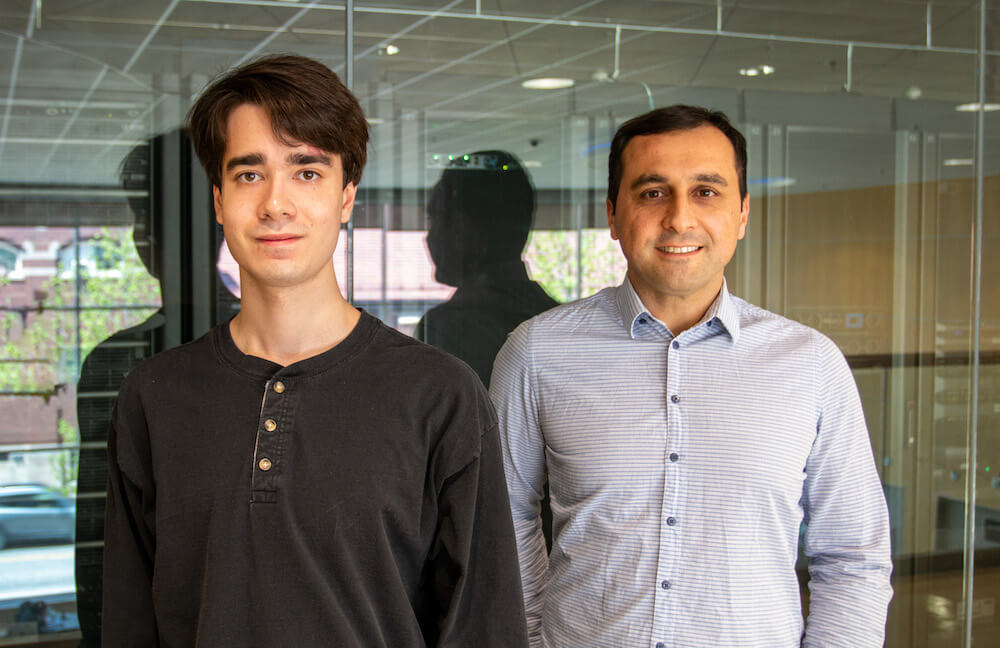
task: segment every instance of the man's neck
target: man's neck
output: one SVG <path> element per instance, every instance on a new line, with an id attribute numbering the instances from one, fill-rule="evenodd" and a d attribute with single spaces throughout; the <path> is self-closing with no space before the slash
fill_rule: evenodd
<path id="1" fill-rule="evenodd" d="M 681 296 L 658 293 L 646 294 L 650 291 L 643 291 L 633 283 L 633 287 L 646 309 L 657 319 L 664 323 L 673 334 L 677 336 L 700 322 L 716 300 L 722 288 L 722 283 L 713 291 L 709 290 L 685 296 Z"/>
<path id="2" fill-rule="evenodd" d="M 242 310 L 231 322 L 230 331 L 236 346 L 245 354 L 263 358 L 284 366 L 315 356 L 337 345 L 347 337 L 360 319 L 360 312 L 346 301 L 340 293 L 335 277 L 331 271 L 330 278 L 302 286 L 286 287 L 260 287 L 249 281 L 242 283 Z"/>

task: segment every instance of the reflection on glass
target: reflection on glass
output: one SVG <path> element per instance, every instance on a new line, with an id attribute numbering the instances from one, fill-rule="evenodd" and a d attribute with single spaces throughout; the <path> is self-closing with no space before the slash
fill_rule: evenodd
<path id="1" fill-rule="evenodd" d="M 159 287 L 141 262 L 149 253 L 147 221 L 121 217 L 126 210 L 119 194 L 106 204 L 104 218 L 47 228 L 43 222 L 0 227 L 0 307 L 0 418 L 5 424 L 0 432 L 0 634 L 10 637 L 62 632 L 77 629 L 75 578 L 94 573 L 90 563 L 99 563 L 105 480 L 103 447 L 113 391 L 118 388 L 94 374 L 109 371 L 103 339 L 146 319 L 159 305 Z M 99 587 L 95 599 L 85 587 L 80 593 L 80 615 L 95 618 L 99 609 Z M 141 187 L 133 183 L 124 194 L 146 197 L 146 177 L 141 175 Z M 133 151 L 133 156 L 148 157 L 147 146 Z M 54 219 L 72 223 L 73 219 L 54 211 Z M 81 546 L 74 552 L 74 537 Z"/>
<path id="2" fill-rule="evenodd" d="M 106 441 L 115 397 L 126 374 L 141 359 L 151 354 L 153 332 L 164 324 L 166 317 L 150 303 L 158 300 L 160 251 L 157 247 L 156 227 L 146 190 L 150 184 L 150 147 L 145 143 L 134 147 L 122 161 L 120 174 L 123 190 L 130 192 L 129 207 L 136 222 L 132 229 L 132 242 L 142 264 L 126 266 L 120 261 L 131 247 L 126 240 L 118 240 L 116 245 L 108 245 L 104 240 L 85 249 L 91 252 L 88 258 L 106 280 L 100 284 L 103 307 L 113 300 L 130 311 L 130 319 L 112 322 L 101 331 L 111 335 L 95 346 L 82 365 L 77 390 L 77 410 L 81 442 L 77 491 L 76 550 L 76 570 L 77 611 L 82 638 L 80 648 L 100 646 L 100 615 L 102 599 L 103 527 L 107 468 Z M 116 270 L 113 275 L 105 268 L 108 264 Z"/>
<path id="3" fill-rule="evenodd" d="M 435 280 L 457 288 L 449 300 L 429 310 L 417 325 L 415 336 L 460 358 L 473 368 L 488 387 L 494 358 L 510 332 L 523 321 L 558 304 L 538 284 L 529 278 L 521 257 L 534 220 L 535 192 L 528 175 L 518 159 L 507 151 L 477 151 L 458 157 L 449 164 L 432 190 L 428 210 L 430 224 L 427 236 L 427 246 L 435 265 Z"/>

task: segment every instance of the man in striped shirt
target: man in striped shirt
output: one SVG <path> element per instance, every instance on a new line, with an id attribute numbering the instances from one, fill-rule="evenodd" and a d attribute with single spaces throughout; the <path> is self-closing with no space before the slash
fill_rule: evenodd
<path id="1" fill-rule="evenodd" d="M 688 105 L 655 110 L 623 124 L 613 139 L 609 162 L 608 223 L 629 264 L 623 284 L 533 318 L 515 330 L 495 361 L 491 390 L 501 423 L 501 438 L 532 646 L 686 648 L 731 646 L 769 648 L 882 646 L 887 606 L 892 594 L 888 516 L 853 376 L 837 346 L 820 333 L 743 301 L 728 292 L 723 271 L 745 233 L 749 211 L 745 140 L 723 114 Z M 811 598 L 808 617 L 803 620 L 795 566 L 804 522 L 804 552 L 809 560 Z M 540 499 L 548 479 L 554 525 L 552 552 L 547 555 L 539 519 Z"/>

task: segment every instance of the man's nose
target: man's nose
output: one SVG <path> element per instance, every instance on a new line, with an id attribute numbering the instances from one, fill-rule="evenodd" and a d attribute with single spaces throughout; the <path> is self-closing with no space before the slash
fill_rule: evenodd
<path id="1" fill-rule="evenodd" d="M 662 228 L 681 233 L 691 229 L 696 225 L 696 219 L 694 213 L 694 206 L 690 198 L 682 193 L 679 192 L 674 194 L 671 200 L 667 201 L 662 221 Z"/>
<path id="2" fill-rule="evenodd" d="M 280 178 L 275 178 L 268 181 L 268 188 L 263 197 L 261 208 L 261 217 L 266 219 L 281 220 L 295 216 L 295 209 L 288 182 Z"/>

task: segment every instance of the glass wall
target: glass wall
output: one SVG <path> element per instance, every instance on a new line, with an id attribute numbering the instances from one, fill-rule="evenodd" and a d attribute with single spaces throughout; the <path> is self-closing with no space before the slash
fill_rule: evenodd
<path id="1" fill-rule="evenodd" d="M 332 0 L 104 0 L 9 0 L 0 14 L 0 645 L 64 640 L 93 635 L 98 604 L 107 417 L 121 377 L 140 358 L 198 336 L 239 309 L 238 270 L 212 221 L 209 188 L 179 128 L 189 104 L 214 74 L 261 53 L 294 52 L 318 58 L 351 82 L 369 118 L 373 139 L 354 218 L 334 258 L 348 298 L 396 328 L 444 346 L 488 374 L 493 342 L 441 339 L 442 305 L 476 292 L 468 255 L 481 240 L 515 236 L 493 228 L 499 220 L 532 226 L 520 258 L 540 289 L 517 293 L 522 316 L 621 282 L 626 265 L 607 231 L 604 205 L 610 137 L 621 122 L 652 107 L 686 102 L 724 110 L 749 140 L 750 226 L 726 274 L 732 292 L 818 329 L 838 343 L 855 372 L 891 514 L 895 571 L 886 645 L 923 647 L 989 645 L 1000 628 L 1000 283 L 1000 140 L 999 8 L 991 1 L 802 3 L 794 0 L 584 1 L 408 0 L 337 3 Z M 530 181 L 501 200 L 484 200 L 459 226 L 436 190 L 506 165 Z M 495 264 L 517 274 L 519 244 L 511 244 Z"/>

